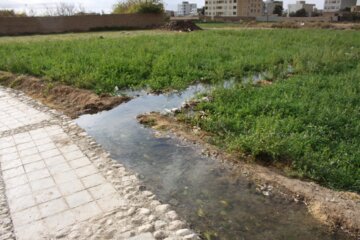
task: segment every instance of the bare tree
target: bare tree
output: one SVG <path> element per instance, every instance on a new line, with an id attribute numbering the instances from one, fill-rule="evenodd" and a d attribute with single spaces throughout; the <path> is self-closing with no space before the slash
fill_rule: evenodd
<path id="1" fill-rule="evenodd" d="M 80 3 L 77 7 L 75 4 L 70 3 L 60 2 L 61 3 L 57 4 L 55 8 L 52 8 L 48 6 L 45 6 L 45 15 L 50 16 L 72 16 L 82 14 L 82 15 L 86 13 L 85 8 Z"/>

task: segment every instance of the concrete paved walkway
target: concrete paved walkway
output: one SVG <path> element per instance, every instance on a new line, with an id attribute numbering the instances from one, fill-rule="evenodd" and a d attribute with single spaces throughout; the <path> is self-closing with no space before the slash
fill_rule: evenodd
<path id="1" fill-rule="evenodd" d="M 55 238 L 78 239 L 166 239 L 197 239 L 196 235 L 190 230 L 185 228 L 186 224 L 180 220 L 176 213 L 170 210 L 168 205 L 161 204 L 150 191 L 140 191 L 140 184 L 135 175 L 131 174 L 121 165 L 110 159 L 106 153 L 89 137 L 69 119 L 12 90 L 0 88 L 0 208 L 5 209 L 0 212 L 0 239 L 50 239 Z"/>

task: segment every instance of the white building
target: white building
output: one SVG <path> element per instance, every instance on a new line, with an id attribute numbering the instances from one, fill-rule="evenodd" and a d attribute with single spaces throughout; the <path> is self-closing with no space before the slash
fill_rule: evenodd
<path id="1" fill-rule="evenodd" d="M 308 4 L 304 1 L 296 1 L 296 3 L 294 4 L 288 4 L 288 14 L 290 15 L 292 13 L 296 13 L 298 10 L 305 9 L 306 13 L 307 11 L 308 16 L 312 16 L 312 15 L 314 11 L 315 4 Z M 332 1 L 334 0 L 330 0 Z"/>
<path id="2" fill-rule="evenodd" d="M 180 4 L 178 4 L 178 7 L 177 16 L 182 16 L 197 15 L 197 4 L 186 2 L 188 1 L 185 1 Z"/>
<path id="3" fill-rule="evenodd" d="M 346 8 L 350 8 L 357 4 L 359 5 L 360 3 L 360 1 L 358 0 L 358 3 L 356 3 L 356 0 L 325 0 L 324 7 L 324 12 L 338 12 Z"/>
<path id="4" fill-rule="evenodd" d="M 205 16 L 213 17 L 215 16 L 230 17 L 243 16 L 241 17 L 257 16 L 261 16 L 263 13 L 264 4 L 262 0 L 205 0 Z"/>

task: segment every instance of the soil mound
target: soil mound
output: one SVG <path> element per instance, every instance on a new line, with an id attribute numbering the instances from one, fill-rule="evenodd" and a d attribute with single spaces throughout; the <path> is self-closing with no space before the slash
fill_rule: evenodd
<path id="1" fill-rule="evenodd" d="M 38 78 L 24 75 L 18 75 L 0 71 L 0 84 L 14 89 L 23 91 L 28 95 L 39 100 L 44 104 L 61 111 L 68 116 L 72 118 L 76 118 L 83 114 L 93 114 L 100 111 L 109 110 L 122 103 L 130 100 L 129 97 L 112 96 L 104 94 L 99 96 L 91 91 L 77 88 L 65 85 L 58 84 L 50 85 L 43 80 Z"/>
<path id="2" fill-rule="evenodd" d="M 163 26 L 163 29 L 170 31 L 174 31 L 189 32 L 201 30 L 203 30 L 192 21 L 180 20 L 176 20 L 178 21 L 171 21 L 167 23 Z"/>

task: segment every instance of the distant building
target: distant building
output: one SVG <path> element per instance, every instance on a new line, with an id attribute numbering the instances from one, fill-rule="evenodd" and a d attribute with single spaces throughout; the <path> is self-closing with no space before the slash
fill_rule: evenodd
<path id="1" fill-rule="evenodd" d="M 241 16 L 261 16 L 263 13 L 263 0 L 205 0 L 205 15 L 210 17 L 217 16 L 224 16 L 228 17 Z"/>
<path id="2" fill-rule="evenodd" d="M 325 0 L 324 7 L 324 12 L 330 13 L 334 12 L 338 12 L 347 8 L 350 8 L 356 5 L 356 0 Z"/>
<path id="3" fill-rule="evenodd" d="M 352 12 L 360 12 L 360 0 L 357 0 L 357 2 L 355 6 L 352 6 L 351 11 Z"/>
<path id="4" fill-rule="evenodd" d="M 281 6 L 283 9 L 283 3 L 282 1 L 268 0 L 264 2 L 264 13 L 268 15 L 273 15 L 274 10 L 276 6 Z"/>
<path id="5" fill-rule="evenodd" d="M 292 14 L 290 13 L 295 13 L 300 10 L 302 9 L 306 9 L 305 10 L 308 15 L 309 16 L 313 16 L 311 15 L 315 12 L 314 11 L 315 4 L 308 4 L 304 1 L 296 1 L 296 3 L 294 4 L 288 4 L 288 15 Z"/>
<path id="6" fill-rule="evenodd" d="M 182 16 L 197 15 L 197 4 L 186 2 L 188 1 L 185 1 L 180 4 L 178 4 L 177 16 Z"/>

